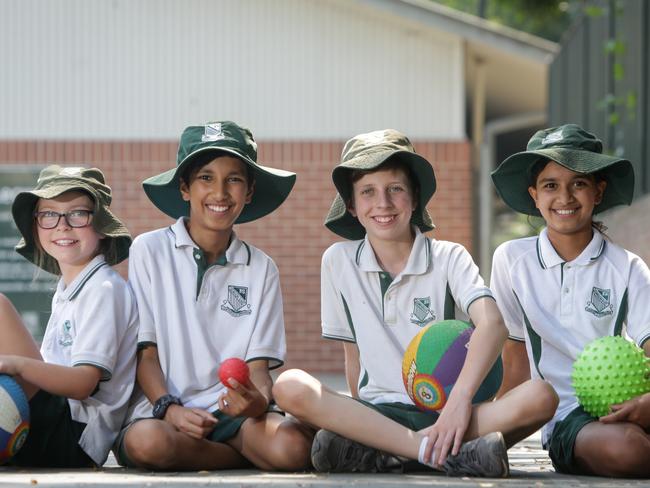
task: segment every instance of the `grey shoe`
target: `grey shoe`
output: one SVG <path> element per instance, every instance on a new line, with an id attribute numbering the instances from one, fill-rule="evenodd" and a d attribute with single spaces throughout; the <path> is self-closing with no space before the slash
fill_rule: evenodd
<path id="1" fill-rule="evenodd" d="M 384 472 L 401 470 L 402 462 L 396 457 L 353 441 L 321 428 L 315 435 L 311 451 L 311 460 L 316 472 Z"/>
<path id="2" fill-rule="evenodd" d="M 457 455 L 448 457 L 443 467 L 445 472 L 449 476 L 468 476 L 498 478 L 504 478 L 509 476 L 509 466 L 507 454 L 507 448 L 503 436 L 501 432 L 494 432 L 462 444 L 460 449 Z"/>

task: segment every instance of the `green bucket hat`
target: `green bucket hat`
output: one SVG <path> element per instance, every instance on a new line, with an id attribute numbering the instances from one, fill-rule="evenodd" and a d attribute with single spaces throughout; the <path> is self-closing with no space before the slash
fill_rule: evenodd
<path id="1" fill-rule="evenodd" d="M 60 270 L 55 259 L 44 253 L 44 259 L 42 263 L 38 262 L 35 255 L 36 247 L 34 239 L 34 212 L 39 199 L 53 199 L 66 192 L 73 191 L 84 191 L 94 200 L 94 209 L 92 225 L 97 232 L 109 239 L 113 239 L 115 243 L 116 256 L 106 256 L 108 264 L 115 265 L 128 257 L 129 249 L 132 239 L 126 227 L 109 209 L 112 198 L 111 189 L 105 182 L 104 174 L 98 168 L 70 167 L 63 167 L 56 165 L 51 165 L 41 171 L 34 190 L 19 193 L 15 198 L 12 207 L 12 214 L 17 227 L 22 235 L 20 242 L 16 245 L 15 250 L 32 263 L 39 265 L 47 272 L 56 274 Z"/>
<path id="2" fill-rule="evenodd" d="M 411 222 L 425 232 L 435 228 L 426 206 L 436 189 L 436 181 L 432 166 L 425 158 L 417 154 L 408 138 L 397 130 L 388 129 L 358 135 L 346 142 L 342 151 L 341 162 L 332 172 L 332 179 L 338 192 L 325 220 L 325 226 L 339 236 L 352 240 L 363 239 L 366 232 L 358 219 L 349 213 L 346 203 L 350 200 L 352 193 L 351 173 L 355 170 L 373 170 L 389 160 L 399 159 L 410 169 L 419 185 L 419 190 L 417 206 L 412 215 Z"/>
<path id="3" fill-rule="evenodd" d="M 176 168 L 146 179 L 143 183 L 145 193 L 155 206 L 170 217 L 176 218 L 189 215 L 189 203 L 183 200 L 180 191 L 180 177 L 191 162 L 200 157 L 216 158 L 220 155 L 231 155 L 240 159 L 250 167 L 255 180 L 255 189 L 250 203 L 246 204 L 235 223 L 242 223 L 255 220 L 270 213 L 282 204 L 292 190 L 296 177 L 295 173 L 263 166 L 257 163 L 257 145 L 250 130 L 242 127 L 231 121 L 210 122 L 205 125 L 187 127 L 182 133 L 179 145 Z"/>
<path id="4" fill-rule="evenodd" d="M 492 174 L 492 179 L 498 193 L 505 203 L 517 212 L 534 216 L 541 215 L 527 189 L 533 184 L 531 170 L 539 160 L 551 160 L 575 172 L 585 174 L 599 173 L 605 178 L 607 185 L 602 200 L 594 209 L 595 214 L 621 204 L 629 205 L 633 199 L 634 185 L 634 172 L 632 164 L 626 159 L 602 154 L 602 142 L 594 135 L 574 124 L 568 124 L 541 130 L 535 133 L 528 143 L 526 151 L 517 153 L 504 160 Z"/>

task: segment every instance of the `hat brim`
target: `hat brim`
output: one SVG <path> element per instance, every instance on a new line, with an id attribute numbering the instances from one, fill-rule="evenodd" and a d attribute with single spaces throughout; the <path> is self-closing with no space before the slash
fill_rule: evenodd
<path id="1" fill-rule="evenodd" d="M 81 181 L 71 182 L 67 181 L 57 184 L 48 185 L 40 189 L 20 193 L 16 196 L 12 205 L 12 215 L 22 238 L 15 247 L 15 251 L 34 264 L 38 265 L 48 273 L 58 274 L 59 267 L 55 259 L 45 253 L 40 263 L 36 258 L 36 244 L 34 238 L 34 213 L 38 199 L 53 199 L 69 191 L 83 191 L 89 194 L 93 199 L 95 208 L 92 223 L 93 227 L 99 234 L 115 241 L 116 256 L 107 256 L 107 264 L 116 265 L 128 257 L 132 238 L 128 230 L 120 220 L 111 212 L 109 208 L 101 203 L 92 186 Z"/>
<path id="2" fill-rule="evenodd" d="M 551 160 L 572 171 L 584 174 L 592 174 L 597 172 L 603 176 L 607 183 L 601 202 L 594 209 L 594 215 L 618 205 L 628 205 L 632 202 L 634 187 L 634 173 L 632 163 L 625 159 L 589 151 L 558 147 L 552 148 L 521 152 L 510 156 L 501 163 L 497 169 L 493 171 L 491 176 L 497 192 L 504 202 L 515 211 L 528 215 L 537 216 L 541 215 L 528 191 L 531 184 L 531 169 L 539 160 Z"/>
<path id="3" fill-rule="evenodd" d="M 375 169 L 394 158 L 398 158 L 406 164 L 414 174 L 419 186 L 418 202 L 411 218 L 411 223 L 419 228 L 423 232 L 432 231 L 435 227 L 426 206 L 436 190 L 436 181 L 433 169 L 428 160 L 418 154 L 408 151 L 396 150 L 380 150 L 378 151 L 368 151 L 339 165 L 333 170 L 332 179 L 338 192 L 332 204 L 325 221 L 325 226 L 330 230 L 340 236 L 352 240 L 363 239 L 366 233 L 365 229 L 356 217 L 352 216 L 347 208 L 346 202 L 350 200 L 352 192 L 351 172 L 357 170 L 370 170 Z"/>
<path id="4" fill-rule="evenodd" d="M 144 191 L 153 204 L 165 214 L 175 219 L 189 216 L 190 208 L 189 203 L 183 199 L 180 190 L 180 176 L 188 165 L 199 155 L 214 153 L 216 158 L 219 154 L 227 153 L 241 160 L 251 168 L 255 182 L 255 188 L 250 203 L 246 204 L 235 223 L 240 224 L 258 219 L 272 212 L 284 202 L 290 193 L 296 181 L 296 173 L 264 166 L 258 164 L 235 151 L 224 148 L 207 147 L 196 151 L 190 154 L 175 168 L 149 178 L 143 182 Z"/>

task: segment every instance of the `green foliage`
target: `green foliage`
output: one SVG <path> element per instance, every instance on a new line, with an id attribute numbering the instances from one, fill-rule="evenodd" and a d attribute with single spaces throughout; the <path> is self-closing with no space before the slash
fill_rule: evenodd
<path id="1" fill-rule="evenodd" d="M 485 18 L 498 23 L 554 41 L 558 41 L 562 35 L 570 25 L 579 9 L 577 2 L 555 0 L 432 0 L 449 7 L 475 15 L 480 15 L 482 5 L 485 10 Z"/>

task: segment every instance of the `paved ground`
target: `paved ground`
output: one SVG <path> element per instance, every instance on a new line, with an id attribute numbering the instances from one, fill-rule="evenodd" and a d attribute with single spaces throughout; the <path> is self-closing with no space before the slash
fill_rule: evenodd
<path id="1" fill-rule="evenodd" d="M 509 450 L 511 469 L 511 478 L 502 480 L 471 478 L 452 478 L 430 473 L 365 475 L 298 473 L 268 473 L 255 470 L 240 470 L 181 473 L 157 473 L 141 470 L 128 470 L 117 466 L 112 455 L 104 468 L 96 470 L 20 470 L 13 468 L 0 467 L 0 486 L 79 487 L 93 485 L 100 485 L 105 488 L 118 487 L 149 486 L 153 487 L 210 486 L 231 487 L 308 488 L 344 486 L 382 488 L 420 486 L 479 487 L 483 488 L 500 487 L 617 487 L 650 487 L 650 480 L 614 480 L 605 478 L 564 476 L 554 473 L 546 452 L 541 449 L 540 438 L 537 433 Z M 341 378 L 327 378 L 323 381 L 338 389 L 342 389 Z"/>

